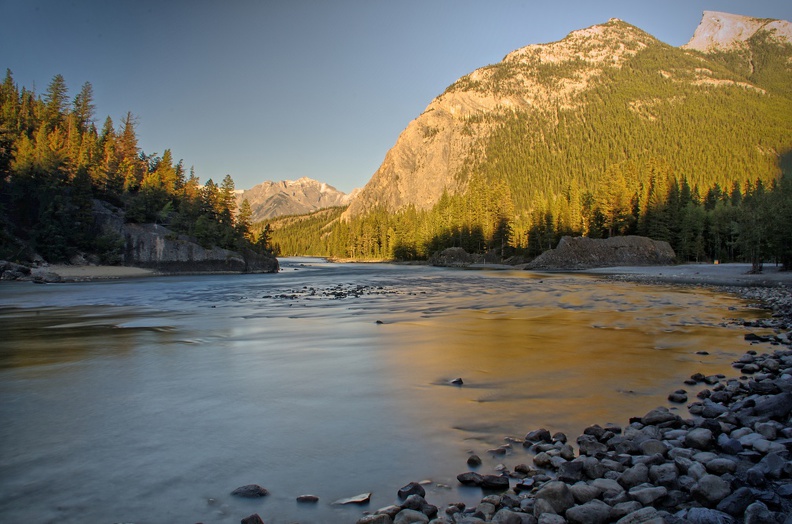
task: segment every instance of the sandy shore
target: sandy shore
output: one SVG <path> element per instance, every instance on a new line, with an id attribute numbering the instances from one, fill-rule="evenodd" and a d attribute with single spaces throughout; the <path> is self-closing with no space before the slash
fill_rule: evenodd
<path id="1" fill-rule="evenodd" d="M 66 281 L 85 281 L 109 279 L 134 278 L 136 277 L 155 276 L 161 274 L 154 270 L 136 267 L 89 265 L 84 266 L 66 265 L 51 265 L 32 269 L 32 276 L 42 275 L 48 273 L 53 273 L 57 275 L 62 279 Z"/>

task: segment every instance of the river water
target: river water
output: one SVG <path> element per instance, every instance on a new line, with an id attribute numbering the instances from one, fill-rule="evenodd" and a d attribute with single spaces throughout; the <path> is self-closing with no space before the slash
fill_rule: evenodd
<path id="1" fill-rule="evenodd" d="M 729 364 L 747 349 L 742 328 L 723 326 L 724 318 L 761 316 L 736 298 L 715 292 L 614 282 L 584 275 L 540 274 L 521 271 L 456 270 L 418 266 L 335 264 L 313 259 L 283 259 L 281 273 L 269 275 L 181 276 L 52 285 L 0 284 L 0 522 L 114 523 L 233 522 L 256 512 L 268 523 L 353 522 L 364 512 L 396 502 L 396 490 L 411 481 L 429 480 L 427 499 L 437 505 L 453 501 L 478 502 L 481 490 L 457 486 L 456 475 L 467 470 L 466 457 L 474 451 L 485 460 L 479 472 L 490 473 L 499 464 L 531 463 L 531 456 L 519 446 L 500 458 L 486 451 L 542 426 L 575 437 L 590 423 L 625 423 L 657 406 L 693 372 L 734 374 Z M 253 482 L 268 488 L 270 495 L 253 501 L 230 496 L 232 489 Z M 334 500 L 372 491 L 371 504 L 361 507 L 331 505 Z M 296 496 L 317 494 L 318 504 L 298 504 Z M 460 376 L 463 386 L 449 384 Z"/>

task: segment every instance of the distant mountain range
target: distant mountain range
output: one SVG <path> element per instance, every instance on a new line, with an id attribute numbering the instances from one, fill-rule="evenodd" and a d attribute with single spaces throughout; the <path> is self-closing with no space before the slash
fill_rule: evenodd
<path id="1" fill-rule="evenodd" d="M 347 205 L 356 192 L 348 195 L 327 184 L 308 178 L 304 177 L 294 181 L 287 180 L 276 182 L 267 181 L 250 189 L 237 192 L 237 205 L 247 198 L 251 208 L 253 222 L 260 222 L 273 218 L 288 215 L 299 215 L 330 207 L 343 206 Z"/>

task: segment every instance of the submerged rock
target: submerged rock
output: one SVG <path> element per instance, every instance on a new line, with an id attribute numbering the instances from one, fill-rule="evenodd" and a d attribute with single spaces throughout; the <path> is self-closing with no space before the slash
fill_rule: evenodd
<path id="1" fill-rule="evenodd" d="M 231 492 L 231 495 L 247 498 L 252 498 L 263 497 L 269 494 L 268 490 L 256 484 L 252 484 L 243 486 L 237 488 Z"/>

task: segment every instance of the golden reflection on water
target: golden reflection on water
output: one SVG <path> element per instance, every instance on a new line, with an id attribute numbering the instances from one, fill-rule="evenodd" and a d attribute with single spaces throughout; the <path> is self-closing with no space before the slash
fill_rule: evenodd
<path id="1" fill-rule="evenodd" d="M 387 346 L 396 349 L 383 352 L 396 380 L 412 385 L 412 410 L 421 423 L 436 427 L 438 432 L 450 426 L 463 433 L 464 438 L 496 444 L 507 435 L 519 436 L 538 427 L 565 432 L 571 437 L 580 434 L 586 426 L 596 423 L 627 424 L 630 416 L 640 416 L 659 405 L 671 406 L 665 397 L 675 389 L 686 388 L 692 402 L 698 389 L 682 385 L 683 380 L 694 373 L 735 375 L 729 363 L 748 349 L 741 331 L 717 325 L 728 315 L 722 297 L 706 292 L 692 293 L 615 285 L 610 289 L 573 293 L 536 290 L 530 299 L 518 293 L 505 297 L 505 303 L 521 303 L 518 307 L 504 306 L 487 309 L 474 309 L 471 301 L 461 298 L 454 312 L 423 314 L 418 318 L 388 325 Z M 465 383 L 459 388 L 448 383 L 459 376 Z M 680 406 L 680 413 L 686 416 L 686 407 Z"/>

